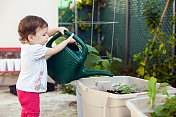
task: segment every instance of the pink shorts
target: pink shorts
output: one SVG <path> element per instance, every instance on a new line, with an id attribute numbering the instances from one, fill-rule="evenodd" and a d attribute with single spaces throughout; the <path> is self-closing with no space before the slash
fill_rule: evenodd
<path id="1" fill-rule="evenodd" d="M 40 104 L 39 93 L 30 92 L 22 91 L 17 89 L 18 98 L 21 105 L 22 106 L 21 117 L 39 117 L 40 111 Z"/>

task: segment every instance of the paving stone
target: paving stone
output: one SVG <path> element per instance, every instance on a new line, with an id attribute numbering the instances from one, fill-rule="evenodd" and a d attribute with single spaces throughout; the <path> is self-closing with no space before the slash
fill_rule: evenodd
<path id="1" fill-rule="evenodd" d="M 40 117 L 77 117 L 76 99 L 76 96 L 67 94 L 61 94 L 61 93 L 57 91 L 52 91 L 54 92 L 48 92 L 40 94 L 40 102 L 41 110 Z M 0 86 L 0 117 L 20 117 L 21 109 L 20 103 L 18 101 L 18 97 L 14 95 L 9 92 L 9 88 L 6 86 Z"/>

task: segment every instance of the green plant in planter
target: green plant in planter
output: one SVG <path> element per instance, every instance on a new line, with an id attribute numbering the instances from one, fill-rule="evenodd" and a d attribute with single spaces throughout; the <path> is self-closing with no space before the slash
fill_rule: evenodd
<path id="1" fill-rule="evenodd" d="M 115 86 L 112 86 L 116 88 L 117 86 L 117 91 L 121 91 L 122 94 L 132 94 L 130 93 L 141 91 L 138 89 L 134 89 L 137 85 L 136 84 L 132 84 L 129 86 L 126 84 L 122 84 L 121 83 L 114 85 Z"/>
<path id="2" fill-rule="evenodd" d="M 147 95 L 152 99 L 148 102 L 150 105 L 150 110 L 152 110 L 152 107 L 154 103 L 155 99 L 157 93 L 162 93 L 163 95 L 167 95 L 167 97 L 165 99 L 166 101 L 164 105 L 158 106 L 157 106 L 155 111 L 151 113 L 150 113 L 152 117 L 175 117 L 176 115 L 176 96 L 172 97 L 169 97 L 169 96 L 166 89 L 165 88 L 161 89 L 161 87 L 170 86 L 168 83 L 161 83 L 159 88 L 158 89 L 157 91 L 156 85 L 157 79 L 153 77 L 151 77 L 148 82 L 147 88 L 148 86 L 148 91 Z"/>
<path id="3" fill-rule="evenodd" d="M 176 117 L 176 96 L 172 97 L 169 98 L 168 96 L 166 99 L 166 101 L 164 105 L 158 106 L 157 106 L 155 111 L 149 114 L 153 115 L 151 116 L 154 117 Z"/>
<path id="4" fill-rule="evenodd" d="M 150 108 L 149 108 L 151 111 L 156 97 L 157 92 L 158 93 L 162 93 L 163 95 L 167 95 L 168 96 L 167 90 L 165 88 L 161 89 L 161 87 L 170 86 L 168 83 L 161 83 L 158 89 L 157 89 L 156 85 L 157 81 L 157 79 L 153 77 L 151 77 L 148 81 L 147 87 L 148 89 L 147 95 L 150 97 L 150 101 L 149 99 L 148 104 L 150 104 Z"/>

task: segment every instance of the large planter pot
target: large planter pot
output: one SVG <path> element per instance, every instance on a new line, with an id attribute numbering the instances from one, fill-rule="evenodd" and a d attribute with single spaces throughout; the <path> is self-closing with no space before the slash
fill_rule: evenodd
<path id="1" fill-rule="evenodd" d="M 151 110 L 149 110 L 149 107 L 150 105 L 146 103 L 151 99 L 148 97 L 140 98 L 130 99 L 126 101 L 126 105 L 130 111 L 131 113 L 131 117 L 151 117 L 150 114 L 150 112 L 153 112 L 156 108 L 156 106 L 162 105 L 166 102 L 165 101 L 166 96 L 158 95 L 160 96 L 156 96 L 155 102 L 153 106 L 153 109 Z"/>
<path id="2" fill-rule="evenodd" d="M 84 117 L 128 117 L 130 116 L 130 112 L 128 108 L 127 108 L 125 104 L 128 99 L 132 99 L 146 96 L 147 94 L 146 89 L 147 91 L 147 80 L 140 79 L 135 77 L 127 76 L 116 76 L 112 77 L 99 77 L 83 78 L 79 80 L 76 81 L 76 83 L 79 93 L 76 93 L 79 95 L 77 95 L 79 99 L 78 102 L 79 106 L 78 108 L 79 112 L 78 115 L 82 115 Z M 129 85 L 132 84 L 137 84 L 136 88 L 141 90 L 140 91 L 139 93 L 127 94 L 114 94 L 106 92 L 106 90 L 111 89 L 113 89 L 113 85 L 118 84 L 120 83 Z M 167 90 L 169 94 L 173 94 L 176 93 L 176 89 L 171 87 L 166 87 Z M 157 83 L 157 87 L 159 87 L 159 83 Z"/>

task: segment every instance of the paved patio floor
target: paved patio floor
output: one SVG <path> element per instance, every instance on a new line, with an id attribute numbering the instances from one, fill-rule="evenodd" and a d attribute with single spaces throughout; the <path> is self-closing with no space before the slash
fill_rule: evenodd
<path id="1" fill-rule="evenodd" d="M 77 117 L 76 97 L 77 96 L 66 94 L 62 94 L 58 91 L 54 91 L 52 92 L 48 92 L 40 94 L 41 104 L 40 102 L 41 110 L 40 117 Z M 18 101 L 18 97 L 10 93 L 9 87 L 7 86 L 0 86 L 0 117 L 20 117 L 21 107 L 19 102 Z"/>

